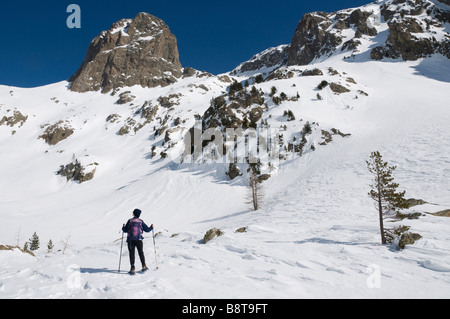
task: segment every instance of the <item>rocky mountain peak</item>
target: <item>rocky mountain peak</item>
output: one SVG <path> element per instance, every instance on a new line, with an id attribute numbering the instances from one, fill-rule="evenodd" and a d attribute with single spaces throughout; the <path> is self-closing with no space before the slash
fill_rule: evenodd
<path id="1" fill-rule="evenodd" d="M 177 40 L 163 20 L 147 13 L 140 13 L 133 19 L 124 19 L 114 23 L 108 31 L 104 31 L 91 42 L 85 59 L 78 71 L 70 79 L 72 92 L 100 91 L 104 93 L 123 87 L 138 85 L 146 87 L 166 86 L 175 82 L 182 74 L 182 68 L 179 58 L 179 54 L 177 46 Z"/>
<path id="2" fill-rule="evenodd" d="M 387 58 L 408 61 L 426 57 L 432 54 L 439 53 L 450 59 L 450 37 L 447 26 L 450 21 L 450 8 L 448 0 L 433 1 L 429 0 L 381 0 L 358 8 L 346 9 L 331 13 L 321 12 L 308 13 L 304 15 L 298 25 L 290 44 L 270 49 L 256 55 L 250 60 L 241 64 L 235 69 L 233 73 L 263 71 L 293 65 L 307 65 L 315 60 L 324 59 L 332 55 L 348 51 L 354 56 L 370 50 L 370 59 L 379 60 Z"/>
<path id="3" fill-rule="evenodd" d="M 401 58 L 406 61 L 424 58 L 432 54 L 440 53 L 450 59 L 450 36 L 445 25 L 450 22 L 450 7 L 447 1 L 435 2 L 427 0 L 392 0 L 384 2 L 381 6 L 381 15 L 388 25 L 389 31 L 388 37 L 386 41 L 372 50 L 371 55 L 371 59 L 380 60 L 384 58 Z"/>

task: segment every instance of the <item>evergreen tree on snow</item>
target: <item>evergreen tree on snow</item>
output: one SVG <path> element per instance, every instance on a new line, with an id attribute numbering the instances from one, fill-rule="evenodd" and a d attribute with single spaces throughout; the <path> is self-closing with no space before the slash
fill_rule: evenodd
<path id="1" fill-rule="evenodd" d="M 368 195 L 376 202 L 379 216 L 381 239 L 382 244 L 386 244 L 386 238 L 383 220 L 383 215 L 386 211 L 405 208 L 405 198 L 404 200 L 405 191 L 401 192 L 396 191 L 400 184 L 394 182 L 394 178 L 392 176 L 393 172 L 396 168 L 396 166 L 388 166 L 388 162 L 383 161 L 380 152 L 376 151 L 371 154 L 369 161 L 366 161 L 369 171 L 373 176 L 373 184 L 370 185 L 371 189 Z"/>
<path id="2" fill-rule="evenodd" d="M 54 245 L 51 239 L 50 239 L 47 245 L 48 254 L 49 253 L 51 253 L 53 251 Z"/>
<path id="3" fill-rule="evenodd" d="M 29 240 L 29 250 L 32 251 L 38 250 L 40 246 L 40 243 L 39 238 L 36 232 L 35 231 L 33 235 Z"/>

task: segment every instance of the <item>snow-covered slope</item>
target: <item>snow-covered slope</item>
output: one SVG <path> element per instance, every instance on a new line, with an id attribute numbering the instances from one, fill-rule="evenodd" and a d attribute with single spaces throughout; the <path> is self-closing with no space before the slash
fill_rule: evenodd
<path id="1" fill-rule="evenodd" d="M 430 204 L 413 207 L 410 212 L 432 213 L 450 208 L 450 145 L 448 141 L 450 116 L 450 63 L 446 57 L 436 54 L 429 58 L 406 62 L 400 60 L 374 61 L 368 58 L 371 41 L 361 44 L 361 54 L 353 59 L 344 59 L 348 52 L 339 53 L 310 65 L 285 67 L 261 83 L 245 74 L 212 76 L 199 72 L 164 88 L 124 88 L 111 95 L 98 92 L 76 93 L 69 90 L 67 81 L 31 90 L 0 86 L 0 245 L 22 245 L 37 231 L 42 245 L 34 257 L 16 250 L 0 250 L 0 298 L 374 298 L 450 298 L 449 218 L 425 214 L 418 219 L 397 221 L 388 224 L 410 226 L 412 231 L 422 235 L 422 239 L 402 250 L 379 244 L 378 214 L 368 195 L 370 179 L 365 162 L 372 151 L 379 150 L 390 163 L 398 166 L 395 177 L 408 198 L 422 199 Z M 262 165 L 263 172 L 272 176 L 263 182 L 264 202 L 260 211 L 252 211 L 247 202 L 247 163 L 239 164 L 243 175 L 232 180 L 227 175 L 228 163 L 207 162 L 179 163 L 185 134 L 195 125 L 195 119 L 222 119 L 219 106 L 208 113 L 216 97 L 223 96 L 227 108 L 235 98 L 227 92 L 232 80 L 249 83 L 248 92 L 254 87 L 264 102 L 258 124 L 264 123 L 282 134 L 279 160 L 273 165 Z M 151 234 L 146 235 L 145 252 L 152 272 L 130 278 L 125 274 L 129 267 L 128 254 L 124 248 L 121 274 L 117 273 L 122 225 L 136 208 L 142 209 L 144 222 L 155 225 L 159 269 L 155 272 L 155 257 Z M 93 179 L 80 183 L 56 174 L 62 167 L 76 160 L 94 175 Z M 225 234 L 203 245 L 203 234 L 213 227 L 220 228 Z M 240 119 L 259 106 L 254 103 L 246 107 L 236 105 L 234 115 Z M 289 144 L 298 145 L 302 136 L 308 140 L 301 153 L 289 150 Z M 337 94 L 331 89 L 332 82 L 347 89 Z M 53 252 L 47 254 L 46 245 L 50 238 L 55 245 Z M 323 75 L 307 76 L 307 71 L 319 69 Z M 303 135 L 306 121 L 311 124 L 311 134 Z M 331 134 L 333 128 L 351 136 Z M 246 233 L 235 233 L 240 227 L 246 227 Z M 318 89 L 323 80 L 330 85 Z M 272 96 L 281 97 L 276 104 Z M 284 112 L 291 111 L 295 120 Z M 68 243 L 63 255 L 64 242 Z"/>

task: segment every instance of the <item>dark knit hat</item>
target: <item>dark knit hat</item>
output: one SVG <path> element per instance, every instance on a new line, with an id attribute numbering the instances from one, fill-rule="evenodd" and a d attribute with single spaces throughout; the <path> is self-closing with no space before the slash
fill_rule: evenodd
<path id="1" fill-rule="evenodd" d="M 141 210 L 137 209 L 135 209 L 133 213 L 134 216 L 138 218 L 141 216 L 142 212 Z"/>

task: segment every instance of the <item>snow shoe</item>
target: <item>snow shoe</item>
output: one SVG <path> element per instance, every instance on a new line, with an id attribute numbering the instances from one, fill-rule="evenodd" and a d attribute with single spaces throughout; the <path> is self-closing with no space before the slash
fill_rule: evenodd
<path id="1" fill-rule="evenodd" d="M 142 268 L 141 273 L 144 273 L 148 271 L 150 269 L 144 264 Z"/>
<path id="2" fill-rule="evenodd" d="M 129 273 L 129 274 L 133 276 L 133 275 L 137 274 L 136 273 L 134 265 L 132 268 L 131 266 L 131 269 Z"/>

